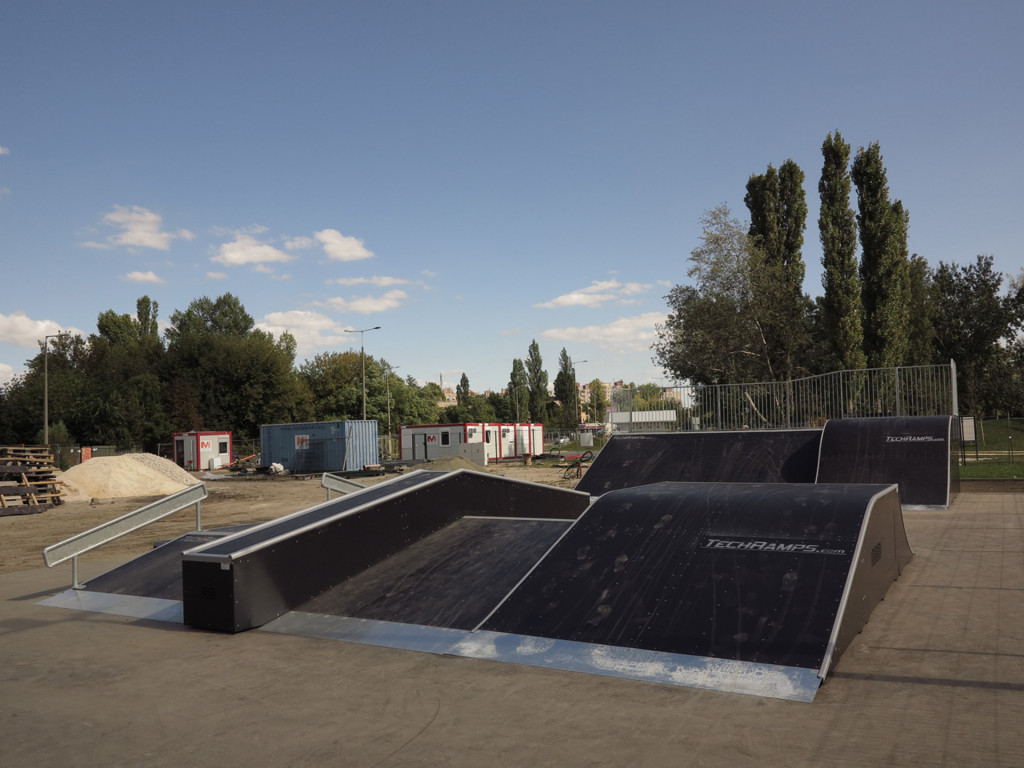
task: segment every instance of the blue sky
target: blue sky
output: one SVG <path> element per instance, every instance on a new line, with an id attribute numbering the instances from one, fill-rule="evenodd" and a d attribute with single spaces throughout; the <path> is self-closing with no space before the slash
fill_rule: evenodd
<path id="1" fill-rule="evenodd" d="M 513 363 L 536 338 L 552 381 L 563 346 L 577 363 L 577 378 L 669 383 L 649 353 L 670 286 L 686 281 L 688 253 L 698 244 L 701 212 L 725 202 L 741 220 L 747 177 L 792 158 L 805 171 L 809 212 L 804 251 L 807 293 L 821 295 L 817 221 L 821 142 L 836 128 L 854 148 L 880 141 L 892 196 L 910 210 L 910 249 L 937 265 L 992 254 L 998 270 L 1015 276 L 1024 265 L 1021 242 L 1024 4 L 1017 2 L 557 2 L 120 2 L 37 2 L 8 4 L 0 32 L 0 383 L 23 370 L 43 336 L 63 329 L 93 334 L 99 312 L 133 313 L 139 295 L 158 301 L 161 322 L 196 298 L 233 292 L 263 329 L 295 335 L 301 357 L 359 347 L 358 328 L 382 327 L 365 335 L 366 353 L 386 358 L 402 375 L 454 385 L 465 371 L 475 392 L 505 386 Z"/>

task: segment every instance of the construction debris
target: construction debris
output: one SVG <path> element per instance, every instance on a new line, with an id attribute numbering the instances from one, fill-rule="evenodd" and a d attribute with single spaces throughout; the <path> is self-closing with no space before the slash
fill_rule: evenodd
<path id="1" fill-rule="evenodd" d="M 58 469 L 53 465 L 53 456 L 45 446 L 0 446 L 0 516 L 38 513 L 62 503 L 61 485 L 57 478 Z"/>

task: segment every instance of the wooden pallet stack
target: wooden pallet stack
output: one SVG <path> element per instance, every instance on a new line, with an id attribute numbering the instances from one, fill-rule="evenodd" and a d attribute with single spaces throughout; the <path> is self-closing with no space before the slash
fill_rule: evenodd
<path id="1" fill-rule="evenodd" d="M 62 503 L 60 483 L 56 478 L 58 470 L 53 464 L 53 457 L 46 446 L 0 446 L 0 516 L 38 513 Z"/>

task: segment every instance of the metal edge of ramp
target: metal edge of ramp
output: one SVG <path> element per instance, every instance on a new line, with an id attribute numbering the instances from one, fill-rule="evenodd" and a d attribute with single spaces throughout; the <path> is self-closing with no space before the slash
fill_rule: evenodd
<path id="1" fill-rule="evenodd" d="M 813 701 L 821 682 L 815 670 L 693 656 L 486 631 L 466 631 L 305 613 L 292 611 L 258 628 L 264 631 L 355 643 L 402 650 L 512 663 L 528 666 L 586 673 L 626 679 L 809 703 Z"/>
<path id="2" fill-rule="evenodd" d="M 37 605 L 98 613 L 179 624 L 183 624 L 183 605 L 181 601 L 147 597 L 115 594 L 70 589 L 38 602 Z"/>

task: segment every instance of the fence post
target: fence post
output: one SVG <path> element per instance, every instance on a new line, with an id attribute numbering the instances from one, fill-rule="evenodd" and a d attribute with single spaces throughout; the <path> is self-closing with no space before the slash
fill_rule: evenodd
<path id="1" fill-rule="evenodd" d="M 950 371 L 952 411 L 951 415 L 959 416 L 957 378 L 956 365 L 954 360 L 950 358 Z"/>

